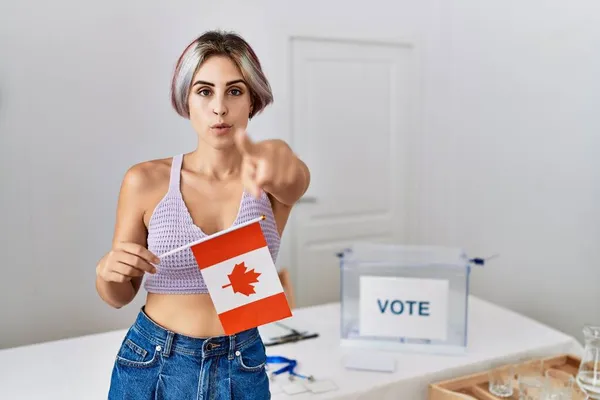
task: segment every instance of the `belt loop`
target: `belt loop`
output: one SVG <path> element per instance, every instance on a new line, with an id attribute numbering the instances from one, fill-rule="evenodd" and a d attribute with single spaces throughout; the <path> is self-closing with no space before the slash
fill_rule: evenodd
<path id="1" fill-rule="evenodd" d="M 236 339 L 236 335 L 235 334 L 229 336 L 229 347 L 228 358 L 229 360 L 233 360 L 234 359 Z"/>
<path id="2" fill-rule="evenodd" d="M 165 345 L 163 353 L 164 356 L 167 357 L 169 356 L 171 352 L 174 333 L 170 331 L 167 331 L 167 336 L 165 341 Z"/>

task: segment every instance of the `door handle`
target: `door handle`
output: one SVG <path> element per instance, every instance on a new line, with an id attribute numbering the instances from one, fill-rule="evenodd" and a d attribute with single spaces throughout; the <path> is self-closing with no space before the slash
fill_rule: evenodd
<path id="1" fill-rule="evenodd" d="M 299 203 L 315 203 L 317 202 L 317 198 L 313 196 L 303 196 L 296 202 Z"/>

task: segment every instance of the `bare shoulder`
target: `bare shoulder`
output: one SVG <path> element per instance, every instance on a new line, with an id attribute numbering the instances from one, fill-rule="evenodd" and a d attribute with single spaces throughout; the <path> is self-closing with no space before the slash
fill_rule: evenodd
<path id="1" fill-rule="evenodd" d="M 146 161 L 134 165 L 129 168 L 125 174 L 121 189 L 121 193 L 129 197 L 134 197 L 139 205 L 145 222 L 148 221 L 151 213 L 155 207 L 168 190 L 172 158 L 165 158 Z"/>
<path id="2" fill-rule="evenodd" d="M 145 161 L 134 165 L 129 168 L 125 174 L 123 181 L 123 185 L 127 187 L 127 189 L 139 192 L 144 192 L 148 191 L 164 182 L 168 183 L 170 172 L 170 168 L 172 160 L 171 158 L 166 158 L 164 159 L 160 159 Z"/>

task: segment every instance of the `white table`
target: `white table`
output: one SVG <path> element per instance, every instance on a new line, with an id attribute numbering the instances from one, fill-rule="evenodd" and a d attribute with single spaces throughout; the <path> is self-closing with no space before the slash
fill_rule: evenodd
<path id="1" fill-rule="evenodd" d="M 284 322 L 291 327 L 319 332 L 319 338 L 282 345 L 267 347 L 269 355 L 282 355 L 299 361 L 298 373 L 311 374 L 319 379 L 330 379 L 338 386 L 337 390 L 319 394 L 304 393 L 291 396 L 281 392 L 273 394 L 273 400 L 336 399 L 404 399 L 411 400 L 426 399 L 427 387 L 429 383 L 486 369 L 498 360 L 515 361 L 525 356 L 548 356 L 560 353 L 582 354 L 582 347 L 574 338 L 518 314 L 471 296 L 469 307 L 469 344 L 467 354 L 458 356 L 442 356 L 402 353 L 389 353 L 396 359 L 396 370 L 390 373 L 348 370 L 343 367 L 343 360 L 349 354 L 359 352 L 369 355 L 369 351 L 346 348 L 339 345 L 339 303 L 294 310 L 294 316 Z M 88 400 L 106 399 L 107 388 L 116 350 L 122 340 L 125 330 L 110 332 L 4 350 L 0 351 L 0 399 Z M 272 330 L 272 326 L 260 328 L 266 340 Z M 288 379 L 280 375 L 274 383 L 275 389 Z"/>

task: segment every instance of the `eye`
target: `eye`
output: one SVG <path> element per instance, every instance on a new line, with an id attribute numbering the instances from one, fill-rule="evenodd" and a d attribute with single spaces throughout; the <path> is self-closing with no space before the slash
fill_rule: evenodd
<path id="1" fill-rule="evenodd" d="M 206 88 L 202 89 L 200 89 L 197 93 L 202 96 L 206 96 L 210 95 L 210 90 Z"/>
<path id="2" fill-rule="evenodd" d="M 243 93 L 242 92 L 240 89 L 236 88 L 232 88 L 230 91 L 230 93 L 234 96 L 239 96 Z"/>

